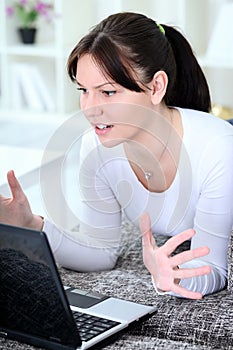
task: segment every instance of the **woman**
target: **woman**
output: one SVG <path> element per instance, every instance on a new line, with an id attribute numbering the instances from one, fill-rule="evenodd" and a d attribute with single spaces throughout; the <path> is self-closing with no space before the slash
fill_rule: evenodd
<path id="1" fill-rule="evenodd" d="M 52 223 L 33 214 L 12 170 L 7 175 L 12 194 L 12 199 L 1 198 L 0 206 L 2 222 L 44 230 L 47 234 L 56 258 L 63 266 L 78 270 L 87 271 L 113 268 L 119 254 L 121 219 L 122 209 L 129 219 L 141 228 L 144 264 L 151 274 L 154 286 L 158 293 L 167 293 L 197 300 L 204 295 L 223 289 L 226 284 L 227 268 L 227 248 L 233 222 L 233 156 L 233 129 L 231 125 L 209 114 L 211 104 L 207 82 L 189 44 L 180 32 L 169 26 L 159 24 L 143 15 L 134 13 L 120 13 L 108 17 L 90 31 L 76 46 L 71 53 L 68 62 L 68 72 L 71 79 L 76 82 L 81 94 L 80 101 L 82 110 L 93 128 L 83 138 L 81 153 L 80 184 L 82 191 L 82 207 L 80 211 L 80 229 L 75 238 L 59 229 Z M 173 256 L 174 249 L 186 240 L 191 240 L 191 249 Z M 159 249 L 153 236 L 159 233 L 172 237 Z"/>

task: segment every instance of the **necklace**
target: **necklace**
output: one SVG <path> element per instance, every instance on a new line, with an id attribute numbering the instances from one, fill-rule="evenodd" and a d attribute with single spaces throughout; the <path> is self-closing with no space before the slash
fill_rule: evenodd
<path id="1" fill-rule="evenodd" d="M 162 151 L 158 160 L 158 164 L 159 163 L 162 157 L 165 152 L 165 151 L 167 148 L 171 135 L 173 123 L 173 109 L 171 109 L 171 113 L 169 113 L 171 125 L 167 140 L 165 145 Z M 144 171 L 144 176 L 147 181 L 151 179 L 153 176 L 153 172 L 148 170 Z"/>
<path id="2" fill-rule="evenodd" d="M 145 171 L 144 174 L 144 176 L 147 181 L 150 180 L 153 175 L 153 172 L 149 171 Z"/>

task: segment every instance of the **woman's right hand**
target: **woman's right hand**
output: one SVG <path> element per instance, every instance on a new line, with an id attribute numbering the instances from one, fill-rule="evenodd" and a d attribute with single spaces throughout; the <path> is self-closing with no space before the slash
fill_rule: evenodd
<path id="1" fill-rule="evenodd" d="M 163 246 L 159 247 L 157 246 L 151 230 L 150 221 L 150 216 L 145 212 L 140 219 L 140 227 L 142 235 L 143 255 L 144 264 L 152 276 L 155 284 L 158 290 L 169 292 L 173 292 L 185 298 L 196 299 L 203 298 L 201 293 L 192 291 L 182 287 L 179 283 L 181 279 L 189 278 L 209 274 L 211 270 L 210 266 L 203 266 L 195 268 L 178 268 L 179 265 L 192 260 L 209 254 L 209 247 L 200 247 L 195 249 L 182 252 L 172 256 L 172 254 L 177 247 L 182 243 L 192 238 L 195 233 L 193 229 L 186 230 L 169 239 Z"/>
<path id="2" fill-rule="evenodd" d="M 33 214 L 30 207 L 28 200 L 21 187 L 17 179 L 16 179 L 13 169 L 7 173 L 8 183 L 12 194 L 12 198 L 6 198 L 0 195 L 0 222 L 6 224 L 30 228 L 38 230 L 41 230 L 43 225 L 43 219 L 39 216 Z"/>

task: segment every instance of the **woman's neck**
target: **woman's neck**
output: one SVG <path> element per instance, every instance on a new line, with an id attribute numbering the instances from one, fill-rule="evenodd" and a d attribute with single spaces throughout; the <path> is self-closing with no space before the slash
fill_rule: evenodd
<path id="1" fill-rule="evenodd" d="M 174 179 L 176 173 L 182 139 L 182 133 L 181 126 L 177 126 L 181 123 L 179 113 L 178 111 L 172 108 L 163 108 L 163 115 L 157 113 L 151 123 L 145 122 L 145 129 L 138 133 L 137 139 L 128 141 L 124 145 L 126 155 L 133 170 L 141 183 L 147 188 L 153 191 L 160 192 L 168 188 Z"/>

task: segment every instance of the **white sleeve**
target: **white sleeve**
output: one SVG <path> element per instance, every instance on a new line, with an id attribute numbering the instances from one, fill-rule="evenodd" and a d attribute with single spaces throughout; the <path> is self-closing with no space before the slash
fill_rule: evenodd
<path id="1" fill-rule="evenodd" d="M 45 218 L 43 230 L 47 236 L 56 261 L 59 265 L 73 270 L 86 272 L 91 271 L 99 271 L 113 268 L 119 255 L 119 233 L 117 230 L 114 232 L 109 232 L 108 241 L 104 239 L 101 241 L 97 233 L 98 238 L 93 237 L 90 232 L 90 229 L 87 233 L 81 232 L 70 232 L 59 229 L 59 228 Z"/>
<path id="2" fill-rule="evenodd" d="M 180 268 L 193 268 L 206 265 L 211 266 L 211 273 L 207 275 L 181 280 L 180 285 L 190 290 L 202 293 L 204 295 L 216 292 L 224 288 L 226 284 L 227 272 L 227 263 L 228 245 L 233 223 L 233 135 L 218 138 L 214 147 L 208 148 L 203 154 L 197 176 L 201 184 L 201 192 L 197 203 L 194 221 L 194 229 L 196 233 L 191 242 L 191 250 L 203 246 L 209 247 L 210 253 L 206 256 L 181 265 Z"/>
<path id="3" fill-rule="evenodd" d="M 83 139 L 80 155 L 80 173 L 79 178 L 81 202 L 79 217 L 79 230 L 76 232 L 60 229 L 45 219 L 43 230 L 47 235 L 56 260 L 61 266 L 79 271 L 91 271 L 104 270 L 113 268 L 119 255 L 119 250 L 121 235 L 121 208 L 105 176 L 102 162 L 99 156 L 98 144 L 96 147 L 90 133 Z"/>

